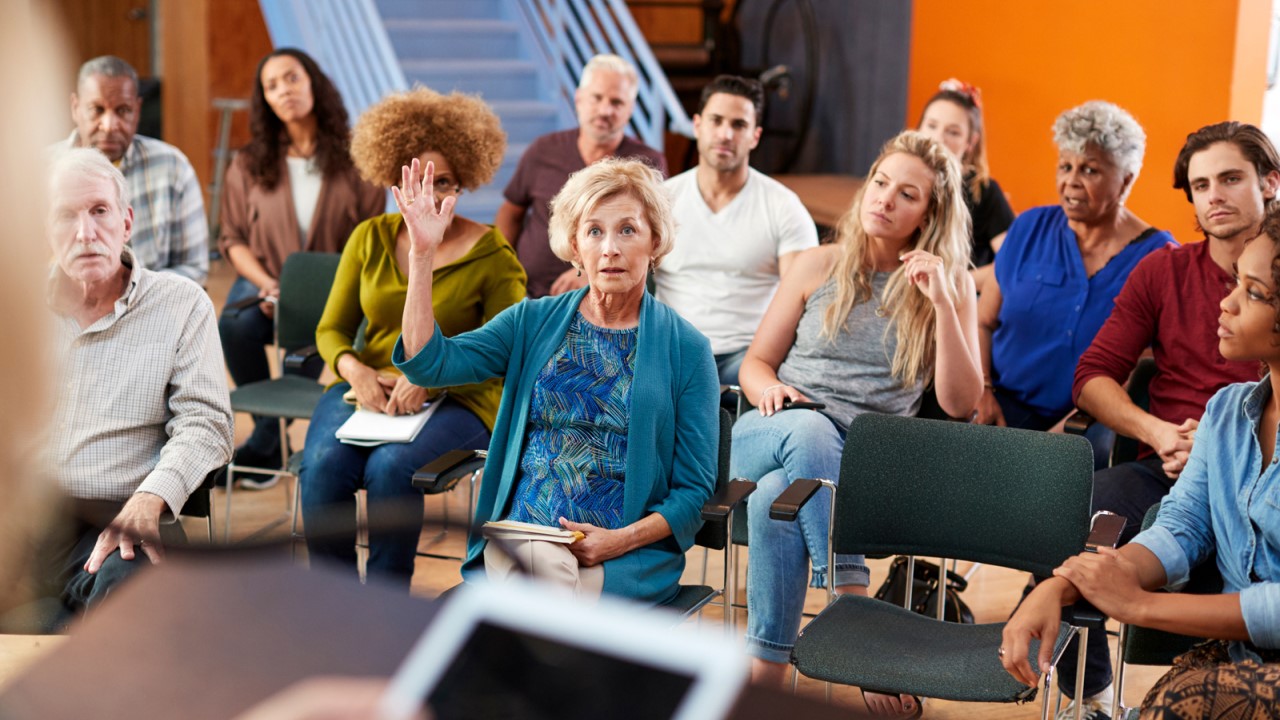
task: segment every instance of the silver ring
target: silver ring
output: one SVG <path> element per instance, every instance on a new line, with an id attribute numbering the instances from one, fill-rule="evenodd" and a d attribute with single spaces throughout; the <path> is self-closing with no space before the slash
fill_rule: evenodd
<path id="1" fill-rule="evenodd" d="M 1005 648 L 1001 647 L 999 648 L 998 649 L 998 657 L 1003 658 L 1005 655 Z"/>

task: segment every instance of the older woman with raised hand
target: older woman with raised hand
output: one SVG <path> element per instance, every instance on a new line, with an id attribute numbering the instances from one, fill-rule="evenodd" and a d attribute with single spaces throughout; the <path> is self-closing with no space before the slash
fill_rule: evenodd
<path id="1" fill-rule="evenodd" d="M 506 380 L 477 507 L 477 521 L 508 519 L 582 532 L 584 537 L 569 545 L 538 541 L 521 544 L 521 554 L 537 574 L 572 588 L 577 596 L 590 597 L 602 592 L 663 604 L 676 594 L 686 552 L 701 524 L 701 507 L 714 489 L 718 440 L 718 382 L 709 342 L 688 323 L 645 291 L 646 274 L 669 252 L 674 236 L 670 204 L 659 173 L 639 161 L 608 159 L 573 174 L 552 202 L 550 232 L 554 252 L 584 273 L 588 287 L 561 295 L 525 302 L 507 310 L 478 330 L 447 338 L 435 321 L 432 265 L 453 212 L 453 198 L 434 204 L 435 167 L 427 163 L 424 176 L 417 161 L 405 169 L 402 187 L 393 189 L 410 235 L 409 284 L 402 335 L 393 360 L 413 383 L 423 385 L 470 383 L 500 376 Z M 475 578 L 486 566 L 492 579 L 510 572 L 510 561 L 478 534 L 470 540 L 463 578 Z"/>
<path id="2" fill-rule="evenodd" d="M 1027 210 L 1014 221 L 996 258 L 994 281 L 985 286 L 978 306 L 986 387 L 976 420 L 980 423 L 1043 430 L 1055 428 L 1072 410 L 1071 388 L 1075 365 L 1111 312 L 1115 298 L 1134 267 L 1146 255 L 1175 241 L 1169 233 L 1152 227 L 1124 206 L 1141 169 L 1146 137 L 1139 123 L 1119 106 L 1103 101 L 1092 101 L 1062 113 L 1052 127 L 1058 150 L 1057 184 L 1059 204 Z M 1097 468 L 1106 466 L 1113 434 L 1096 423 L 1090 434 Z"/>
<path id="3" fill-rule="evenodd" d="M 758 481 L 747 512 L 752 544 L 748 573 L 748 651 L 753 657 L 753 679 L 780 685 L 799 629 L 810 567 L 813 588 L 834 582 L 839 591 L 866 595 L 870 574 L 862 556 L 836 555 L 837 567 L 827 567 L 830 495 L 822 492 L 804 507 L 794 523 L 769 518 L 770 504 L 798 478 L 838 478 L 845 434 L 852 419 L 861 413 L 916 414 L 926 386 L 934 385 L 941 408 L 951 416 L 969 416 L 982 392 L 973 279 L 967 272 L 969 222 L 961 191 L 961 169 L 954 155 L 921 133 L 907 130 L 886 144 L 840 225 L 835 243 L 802 252 L 784 278 L 745 357 L 741 371 L 742 389 L 759 411 L 744 414 L 734 426 L 731 474 Z M 865 692 L 867 705 L 876 713 L 909 715 L 920 710 L 916 698 L 887 695 Z M 818 411 L 788 407 L 796 401 L 815 401 L 826 405 Z"/>
<path id="4" fill-rule="evenodd" d="M 339 253 L 357 224 L 385 210 L 385 190 L 359 178 L 349 155 L 348 115 L 336 87 L 305 52 L 284 47 L 263 57 L 256 70 L 250 109 L 251 140 L 236 156 L 229 168 L 222 203 L 219 248 L 238 273 L 218 323 L 227 368 L 238 386 L 271 377 L 265 347 L 274 342 L 271 300 L 278 295 L 279 275 L 287 255 L 300 251 Z M 282 464 L 278 421 L 268 418 L 255 418 L 253 433 L 236 452 L 235 464 L 278 469 Z M 237 473 L 241 486 L 258 489 L 275 484 L 277 475 Z M 317 365 L 304 370 L 317 378 L 322 368 Z M 242 302 L 256 297 L 264 300 L 244 308 Z"/>
<path id="5" fill-rule="evenodd" d="M 478 382 L 414 385 L 392 367 L 392 351 L 400 332 L 411 268 L 409 224 L 402 215 L 391 212 L 359 224 L 346 246 L 316 335 L 319 352 L 340 380 L 329 388 L 319 402 L 310 422 L 300 473 L 303 512 L 310 557 L 334 559 L 356 569 L 355 491 L 366 489 L 369 526 L 368 573 L 409 587 L 420 529 L 422 493 L 412 485 L 413 471 L 451 449 L 487 447 L 499 403 L 502 383 L 497 378 Z M 434 166 L 433 201 L 453 204 L 461 191 L 474 189 L 489 182 L 501 164 L 507 143 L 498 118 L 481 99 L 457 93 L 445 95 L 423 88 L 387 97 L 362 114 L 354 130 L 351 152 L 362 177 L 384 186 L 395 186 L 406 160 Z M 525 297 L 525 274 L 512 248 L 495 228 L 452 215 L 426 271 L 436 289 L 431 310 L 445 336 L 453 336 L 479 327 Z M 444 395 L 426 425 L 411 442 L 365 447 L 341 443 L 334 435 L 355 409 L 343 398 L 353 393 L 361 408 L 393 416 L 418 412 L 429 397 Z M 357 347 L 356 338 L 362 321 L 366 322 L 363 346 Z"/>

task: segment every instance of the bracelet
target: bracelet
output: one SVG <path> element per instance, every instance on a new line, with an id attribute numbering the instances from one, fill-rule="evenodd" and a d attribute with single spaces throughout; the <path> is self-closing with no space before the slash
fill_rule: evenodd
<path id="1" fill-rule="evenodd" d="M 771 390 L 776 388 L 785 387 L 785 383 L 779 383 L 767 387 L 761 391 L 761 397 L 767 394 Z"/>

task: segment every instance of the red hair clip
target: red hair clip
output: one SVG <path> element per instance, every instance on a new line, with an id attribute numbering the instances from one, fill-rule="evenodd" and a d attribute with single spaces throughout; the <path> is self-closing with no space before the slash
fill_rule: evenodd
<path id="1" fill-rule="evenodd" d="M 939 89 L 943 91 L 949 91 L 958 93 L 968 97 L 974 106 L 980 109 L 982 108 L 982 96 L 981 91 L 977 86 L 971 85 L 955 78 L 951 78 L 944 81 L 939 85 Z"/>

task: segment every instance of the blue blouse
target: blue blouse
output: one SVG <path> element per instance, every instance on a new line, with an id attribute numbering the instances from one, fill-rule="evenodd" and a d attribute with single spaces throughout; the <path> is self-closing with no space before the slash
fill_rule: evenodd
<path id="1" fill-rule="evenodd" d="M 1163 503 L 1154 525 L 1131 541 L 1146 547 L 1161 561 L 1170 587 L 1185 583 L 1191 569 L 1217 550 L 1217 566 L 1223 577 L 1225 593 L 1239 593 L 1241 611 L 1251 641 L 1260 648 L 1280 649 L 1280 455 L 1263 467 L 1257 428 L 1272 391 L 1267 377 L 1259 382 L 1228 385 L 1212 397 L 1201 420 L 1187 465 Z M 1233 660 L 1259 659 L 1240 642 L 1229 646 Z"/>
<path id="2" fill-rule="evenodd" d="M 995 273 L 1003 300 L 992 340 L 993 384 L 1046 416 L 1065 416 L 1072 407 L 1071 389 L 1076 364 L 1112 311 L 1114 300 L 1137 263 L 1154 250 L 1176 242 L 1167 231 L 1155 231 L 1128 244 L 1091 278 L 1087 276 L 1075 233 L 1068 227 L 1066 215 L 1058 205 L 1028 209 L 1014 221 L 995 260 Z"/>
<path id="3" fill-rule="evenodd" d="M 509 519 L 555 527 L 560 517 L 613 530 L 624 525 L 622 515 L 627 454 L 627 431 L 635 357 L 637 329 L 615 330 L 593 326 L 579 313 L 571 322 L 562 347 L 540 371 L 533 390 L 528 423 L 528 439 L 521 463 Z"/>
<path id="4" fill-rule="evenodd" d="M 627 453 L 622 520 L 629 525 L 652 513 L 661 514 L 673 535 L 605 562 L 604 592 L 655 604 L 665 603 L 677 595 L 685 556 L 702 524 L 701 507 L 714 490 L 719 432 L 719 385 L 708 340 L 679 315 L 646 293 L 641 302 L 630 413 L 627 429 L 628 446 L 642 451 Z M 586 293 L 586 289 L 512 305 L 479 329 L 448 338 L 437 328 L 428 344 L 412 358 L 406 360 L 402 343 L 398 341 L 392 359 L 412 382 L 428 387 L 477 382 L 490 377 L 505 377 L 503 394 L 476 503 L 476 522 L 507 517 L 526 445 L 529 410 L 538 375 L 559 349 Z M 483 577 L 484 536 L 477 532 L 469 539 L 463 579 Z"/>

